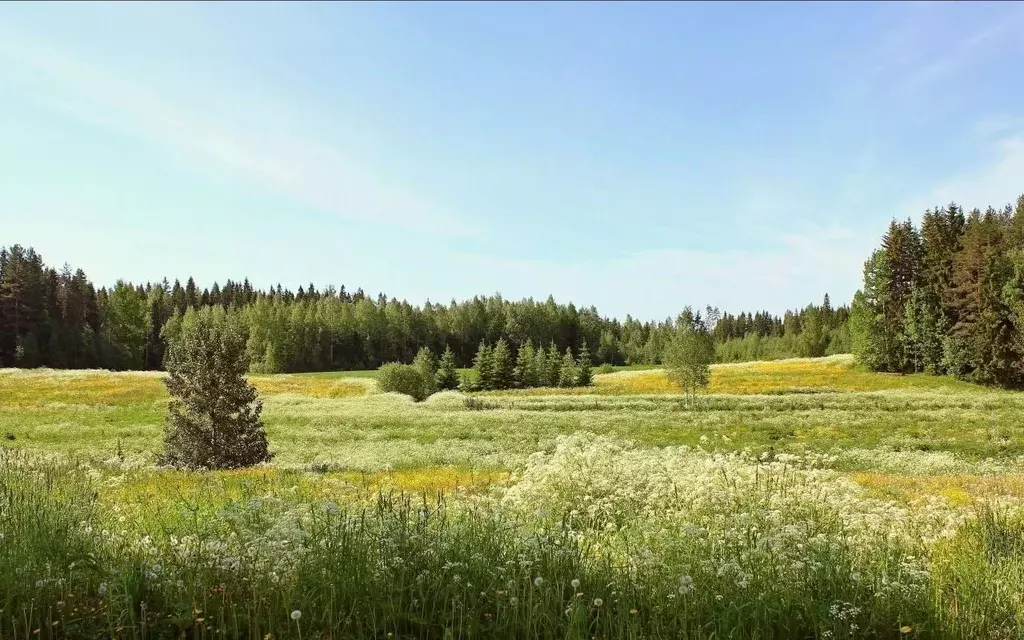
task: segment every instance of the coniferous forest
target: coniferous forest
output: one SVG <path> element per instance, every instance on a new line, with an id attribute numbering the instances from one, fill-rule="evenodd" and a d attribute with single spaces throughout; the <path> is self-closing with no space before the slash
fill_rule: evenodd
<path id="1" fill-rule="evenodd" d="M 0 249 L 0 367 L 100 368 L 118 370 L 163 369 L 168 334 L 187 310 L 219 305 L 237 319 L 245 335 L 250 371 L 263 373 L 371 369 L 388 362 L 411 362 L 423 346 L 438 355 L 450 347 L 458 367 L 472 366 L 481 344 L 495 345 L 502 339 L 514 359 L 525 344 L 578 356 L 585 347 L 594 364 L 657 364 L 680 318 L 651 321 L 602 317 L 595 308 L 547 300 L 508 301 L 499 295 L 479 296 L 462 302 L 413 304 L 385 296 L 331 287 L 318 290 L 313 284 L 292 291 L 279 286 L 257 290 L 247 279 L 198 288 L 194 280 L 137 284 L 119 280 L 111 288 L 95 286 L 82 269 L 52 268 L 34 249 L 17 245 Z M 850 352 L 849 309 L 844 306 L 833 308 L 827 294 L 822 303 L 776 316 L 766 312 L 722 313 L 714 331 L 720 361 L 741 361 Z"/>
<path id="2" fill-rule="evenodd" d="M 852 306 L 851 325 L 853 349 L 861 361 L 877 371 L 947 374 L 970 381 L 1009 388 L 1024 388 L 1024 194 L 1013 205 L 966 212 L 955 203 L 925 212 L 919 227 L 909 221 L 892 221 L 880 245 L 865 264 L 863 289 L 856 294 Z"/>

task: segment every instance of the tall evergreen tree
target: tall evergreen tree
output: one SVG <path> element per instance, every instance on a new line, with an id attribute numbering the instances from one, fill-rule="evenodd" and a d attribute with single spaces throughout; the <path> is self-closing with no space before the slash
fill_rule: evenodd
<path id="1" fill-rule="evenodd" d="M 454 353 L 447 344 L 444 353 L 442 354 L 436 376 L 437 387 L 442 390 L 449 390 L 456 389 L 459 385 L 459 378 Z"/>
<path id="2" fill-rule="evenodd" d="M 477 386 L 482 390 L 492 390 L 496 389 L 495 380 L 494 366 L 491 347 L 485 342 L 481 342 L 474 360 L 474 369 L 476 373 Z"/>
<path id="3" fill-rule="evenodd" d="M 495 389 L 507 389 L 512 387 L 514 379 L 513 377 L 514 363 L 507 344 L 503 338 L 499 338 L 496 343 L 492 352 L 493 382 Z"/>
<path id="4" fill-rule="evenodd" d="M 593 380 L 592 362 L 586 341 L 584 340 L 581 345 L 577 360 L 577 364 L 576 368 L 577 378 L 576 382 L 578 386 L 588 386 L 592 384 Z"/>
<path id="5" fill-rule="evenodd" d="M 561 359 L 559 371 L 558 386 L 563 388 L 576 387 L 578 380 L 578 374 L 576 362 L 572 355 L 571 349 L 567 347 L 564 354 Z"/>
<path id="6" fill-rule="evenodd" d="M 221 310 L 208 308 L 200 311 L 191 310 L 184 316 L 179 336 L 169 347 L 167 362 L 168 377 L 165 381 L 171 396 L 168 419 L 165 431 L 165 450 L 161 459 L 164 464 L 193 469 L 203 468 L 212 469 L 245 467 L 270 460 L 266 432 L 260 417 L 262 406 L 255 389 L 246 379 L 245 338 Z"/>

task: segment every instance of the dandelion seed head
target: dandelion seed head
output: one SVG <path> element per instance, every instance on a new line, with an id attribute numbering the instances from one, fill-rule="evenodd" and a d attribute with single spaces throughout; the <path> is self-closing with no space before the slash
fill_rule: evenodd
<path id="1" fill-rule="evenodd" d="M 300 610 L 293 610 L 290 615 L 291 619 L 297 621 L 300 619 L 302 614 Z"/>
<path id="2" fill-rule="evenodd" d="M 595 598 L 593 602 L 594 606 L 597 607 L 601 607 L 603 604 L 603 600 L 600 598 Z"/>
<path id="3" fill-rule="evenodd" d="M 543 578 L 539 576 L 533 580 L 533 584 L 538 587 L 540 587 L 543 583 Z"/>
<path id="4" fill-rule="evenodd" d="M 581 583 L 579 579 L 573 579 L 570 584 L 574 589 L 578 589 L 580 587 Z"/>

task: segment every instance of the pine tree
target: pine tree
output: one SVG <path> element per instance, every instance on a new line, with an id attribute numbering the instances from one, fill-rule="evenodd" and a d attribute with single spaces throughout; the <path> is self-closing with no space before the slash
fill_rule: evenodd
<path id="1" fill-rule="evenodd" d="M 593 374 L 591 358 L 585 339 L 581 345 L 577 361 L 577 386 L 588 386 L 592 384 L 593 380 Z"/>
<path id="2" fill-rule="evenodd" d="M 442 390 L 452 390 L 458 388 L 460 382 L 454 354 L 450 347 L 446 345 L 445 350 L 441 357 L 435 379 L 438 388 Z"/>
<path id="3" fill-rule="evenodd" d="M 260 417 L 262 406 L 255 389 L 244 377 L 247 365 L 244 336 L 220 308 L 198 310 L 191 309 L 184 316 L 179 336 L 169 346 L 167 357 L 168 376 L 165 381 L 171 396 L 168 419 L 165 429 L 165 449 L 161 459 L 162 463 L 189 469 L 213 469 L 245 467 L 271 460 L 265 429 Z"/>
<path id="4" fill-rule="evenodd" d="M 476 373 L 476 386 L 482 390 L 491 390 L 495 389 L 494 367 L 491 347 L 485 342 L 481 342 L 474 360 L 474 369 Z"/>
<path id="5" fill-rule="evenodd" d="M 565 353 L 562 357 L 560 363 L 558 382 L 558 386 L 565 388 L 577 386 L 578 374 L 575 360 L 572 355 L 571 349 L 567 346 Z"/>
<path id="6" fill-rule="evenodd" d="M 513 387 L 513 374 L 514 364 L 507 344 L 503 338 L 499 338 L 492 352 L 493 382 L 495 389 L 507 389 Z"/>

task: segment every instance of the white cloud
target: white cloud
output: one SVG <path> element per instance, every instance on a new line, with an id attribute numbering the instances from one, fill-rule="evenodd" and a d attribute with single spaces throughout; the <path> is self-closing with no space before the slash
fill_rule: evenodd
<path id="1" fill-rule="evenodd" d="M 877 238 L 860 238 L 847 228 L 835 227 L 810 227 L 804 232 L 765 239 L 765 249 L 724 251 L 664 250 L 641 250 L 623 256 L 589 260 L 585 263 L 565 264 L 552 261 L 507 260 L 475 255 L 451 256 L 452 267 L 462 272 L 486 274 L 478 287 L 479 291 L 499 291 L 508 298 L 545 297 L 549 291 L 558 299 L 595 305 L 601 313 L 622 318 L 628 313 L 643 320 L 672 317 L 688 304 L 701 309 L 706 303 L 733 312 L 762 308 L 777 313 L 818 301 L 827 291 L 836 305 L 848 302 L 859 285 L 862 266 Z"/>
<path id="2" fill-rule="evenodd" d="M 71 54 L 0 24 L 0 78 L 5 78 L 30 99 L 82 121 L 140 138 L 183 160 L 185 165 L 224 169 L 260 188 L 269 188 L 316 209 L 349 219 L 440 236 L 467 236 L 479 233 L 478 226 L 422 195 L 409 192 L 396 182 L 360 166 L 359 159 L 307 136 L 300 137 L 275 130 L 275 122 L 260 122 L 260 130 L 222 119 L 214 120 L 197 105 L 189 109 L 179 100 L 160 97 L 137 81 L 113 76 Z"/>
<path id="3" fill-rule="evenodd" d="M 947 204 L 953 201 L 968 209 L 976 207 L 982 209 L 990 205 L 997 208 L 1014 201 L 1024 190 L 1024 130 L 1017 134 L 999 140 L 991 148 L 991 160 L 981 169 L 950 178 L 921 196 L 912 198 L 899 207 L 900 217 L 910 217 L 917 221 L 926 209 Z"/>

